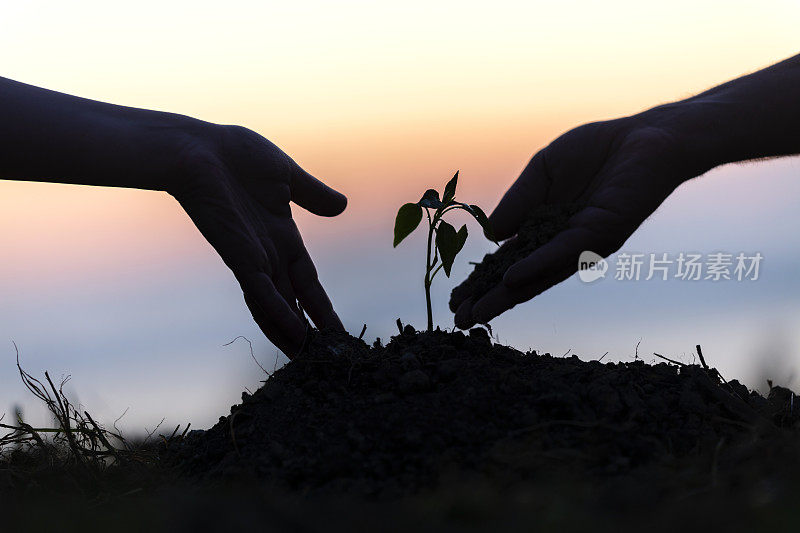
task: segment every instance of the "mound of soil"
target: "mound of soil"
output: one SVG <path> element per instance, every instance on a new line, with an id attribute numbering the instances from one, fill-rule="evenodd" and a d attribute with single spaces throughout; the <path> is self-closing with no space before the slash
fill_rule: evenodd
<path id="1" fill-rule="evenodd" d="M 481 263 L 476 263 L 473 271 L 464 282 L 455 288 L 451 295 L 451 300 L 462 300 L 470 296 L 476 302 L 493 287 L 499 284 L 508 268 L 551 240 L 556 235 L 567 227 L 567 223 L 572 216 L 582 209 L 583 205 L 575 204 L 552 204 L 540 206 L 533 210 L 527 220 L 523 223 L 515 237 L 504 242 L 495 252 L 485 255 Z"/>
<path id="2" fill-rule="evenodd" d="M 534 479 L 557 478 L 567 473 L 594 479 L 620 479 L 644 472 L 644 477 L 679 471 L 683 463 L 702 464 L 704 484 L 713 463 L 714 474 L 741 464 L 743 457 L 763 453 L 762 442 L 777 442 L 775 435 L 793 434 L 799 419 L 792 392 L 775 387 L 768 400 L 735 381 L 724 383 L 712 369 L 663 363 L 650 366 L 639 360 L 615 364 L 529 353 L 492 343 L 486 331 L 418 333 L 408 326 L 385 347 L 378 340 L 372 347 L 346 334 L 319 332 L 312 336 L 305 352 L 269 377 L 261 389 L 248 395 L 210 430 L 190 433 L 179 447 L 171 447 L 166 459 L 191 479 L 207 481 L 255 478 L 284 489 L 306 493 L 390 497 L 414 493 L 464 479 L 489 479 L 497 489 Z"/>

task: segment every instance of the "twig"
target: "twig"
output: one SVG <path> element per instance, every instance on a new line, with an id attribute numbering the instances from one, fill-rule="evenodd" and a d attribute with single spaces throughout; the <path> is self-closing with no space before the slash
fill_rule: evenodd
<path id="1" fill-rule="evenodd" d="M 652 353 L 657 357 L 679 366 L 689 366 L 684 363 L 674 360 L 654 352 Z"/>
<path id="2" fill-rule="evenodd" d="M 127 407 L 120 416 L 116 419 L 115 420 L 112 425 L 117 432 L 120 433 L 122 432 L 119 429 L 116 424 L 125 416 L 129 409 L 129 407 Z"/>
<path id="3" fill-rule="evenodd" d="M 236 337 L 231 341 L 222 345 L 224 346 L 228 346 L 232 344 L 237 340 L 241 338 L 247 342 L 249 346 L 250 352 L 251 357 L 253 360 L 262 371 L 269 376 L 269 372 L 265 369 L 257 359 L 254 354 L 253 346 L 251 341 L 247 338 L 241 335 Z"/>
<path id="4" fill-rule="evenodd" d="M 180 427 L 180 424 L 178 424 L 173 432 L 167 440 L 170 441 L 174 438 L 178 431 Z"/>
<path id="5" fill-rule="evenodd" d="M 161 419 L 161 420 L 157 425 L 152 431 L 148 431 L 146 427 L 145 430 L 147 433 L 147 435 L 143 442 L 144 443 L 148 442 L 148 441 L 157 430 L 158 430 L 165 420 L 165 417 Z"/>
<path id="6" fill-rule="evenodd" d="M 700 359 L 702 365 L 705 370 L 711 373 L 721 381 L 727 385 L 728 383 L 718 370 L 715 368 L 710 368 L 706 362 L 702 352 L 701 346 L 698 344 L 696 347 L 697 353 Z"/>
<path id="7" fill-rule="evenodd" d="M 96 431 L 98 437 L 107 449 L 118 461 L 122 462 L 121 458 L 114 447 L 112 447 L 104 434 L 104 432 L 96 423 L 86 410 L 84 414 L 92 425 Z"/>
<path id="8" fill-rule="evenodd" d="M 697 354 L 699 357 L 702 365 L 704 369 L 709 370 L 709 367 L 706 362 L 703 355 L 702 350 L 700 344 L 696 345 Z"/>
<path id="9" fill-rule="evenodd" d="M 70 420 L 68 408 L 66 406 L 65 398 L 62 398 L 63 392 L 55 387 L 47 371 L 45 371 L 45 376 L 57 400 L 61 415 L 54 411 L 53 413 L 58 420 L 62 428 L 66 429 L 66 436 L 71 449 L 72 448 L 77 461 L 81 466 L 85 466 L 83 457 L 80 453 L 80 449 L 77 444 L 70 430 Z"/>

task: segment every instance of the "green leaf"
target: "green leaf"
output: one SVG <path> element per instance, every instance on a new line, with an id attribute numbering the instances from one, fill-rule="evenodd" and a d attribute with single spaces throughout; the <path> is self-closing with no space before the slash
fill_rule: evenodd
<path id="1" fill-rule="evenodd" d="M 457 171 L 453 177 L 446 185 L 444 190 L 442 202 L 446 204 L 454 199 L 456 191 L 457 181 L 459 172 Z"/>
<path id="2" fill-rule="evenodd" d="M 420 205 L 413 203 L 405 203 L 398 211 L 396 218 L 394 230 L 394 247 L 398 246 L 408 235 L 414 231 L 421 221 L 423 214 Z"/>
<path id="3" fill-rule="evenodd" d="M 490 241 L 496 242 L 490 221 L 483 211 L 479 206 L 473 204 L 469 206 L 471 213 L 483 229 L 484 234 Z"/>
<path id="4" fill-rule="evenodd" d="M 418 203 L 419 206 L 428 208 L 437 209 L 443 205 L 440 199 L 437 191 L 433 189 L 428 189 L 424 194 L 421 199 Z"/>
<path id="5" fill-rule="evenodd" d="M 464 245 L 467 239 L 468 235 L 467 226 L 462 224 L 462 227 L 458 230 L 457 235 L 458 241 L 458 252 L 460 252 Z"/>
<path id="6" fill-rule="evenodd" d="M 450 276 L 452 266 L 457 255 L 463 247 L 467 237 L 467 230 L 465 225 L 457 232 L 454 227 L 445 221 L 441 221 L 436 231 L 436 246 L 442 261 L 443 268 L 447 277 Z"/>

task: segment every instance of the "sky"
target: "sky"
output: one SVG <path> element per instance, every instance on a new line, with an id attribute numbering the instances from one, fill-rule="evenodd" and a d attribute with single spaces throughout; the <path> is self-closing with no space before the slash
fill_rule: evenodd
<path id="1" fill-rule="evenodd" d="M 635 1 L 568 0 L 560 2 L 139 2 L 133 3 L 28 1 L 4 6 L 0 18 L 0 76 L 92 99 L 184 114 L 212 122 L 245 125 L 273 141 L 309 171 L 349 196 L 348 211 L 335 219 L 320 219 L 295 208 L 296 218 L 334 304 L 348 329 L 356 335 L 367 322 L 367 339 L 390 336 L 396 318 L 424 326 L 422 235 L 415 235 L 395 251 L 390 242 L 396 207 L 461 170 L 459 196 L 490 210 L 534 153 L 562 133 L 585 122 L 623 116 L 687 96 L 797 53 L 798 2 L 674 1 L 654 5 Z M 22 365 L 33 374 L 70 375 L 69 394 L 107 424 L 128 409 L 119 426 L 130 432 L 187 422 L 206 428 L 265 377 L 242 340 L 223 346 L 240 335 L 251 339 L 257 360 L 268 369 L 286 362 L 252 323 L 232 276 L 171 197 L 157 192 L 0 181 L 0 413 L 19 403 L 32 418 L 44 416 L 18 381 L 13 341 L 19 348 Z M 722 167 L 679 188 L 622 249 L 642 253 L 760 252 L 764 257 L 757 282 L 617 281 L 609 277 L 588 286 L 573 278 L 494 322 L 500 340 L 516 347 L 618 361 L 660 353 L 691 362 L 696 343 L 724 375 L 763 389 L 765 378 L 790 384 L 800 369 L 800 285 L 794 272 L 800 254 L 797 236 L 800 161 L 789 159 Z M 473 238 L 457 261 L 451 280 L 440 276 L 434 288 L 435 319 L 444 327 L 453 326 L 445 305 L 450 290 L 491 245 Z"/>

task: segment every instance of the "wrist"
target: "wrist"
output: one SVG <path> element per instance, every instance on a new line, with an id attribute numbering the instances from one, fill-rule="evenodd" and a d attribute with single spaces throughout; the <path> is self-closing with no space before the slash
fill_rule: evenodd
<path id="1" fill-rule="evenodd" d="M 131 161 L 131 172 L 126 172 L 124 179 L 129 182 L 121 185 L 138 188 L 165 191 L 171 193 L 176 189 L 180 189 L 185 178 L 187 161 L 197 157 L 199 153 L 214 153 L 218 144 L 220 126 L 186 116 L 162 112 L 144 111 L 141 116 L 127 117 L 123 128 L 131 150 L 125 159 Z"/>
<path id="2" fill-rule="evenodd" d="M 732 121 L 733 113 L 723 105 L 696 99 L 689 99 L 655 107 L 642 113 L 638 116 L 646 125 L 665 130 L 679 147 L 678 153 L 685 173 L 684 181 L 702 174 L 717 166 L 742 159 L 738 154 L 742 152 L 740 147 L 743 143 L 738 137 L 736 129 L 742 127 Z"/>
<path id="3" fill-rule="evenodd" d="M 768 68 L 729 82 L 688 99 L 652 108 L 639 115 L 646 123 L 663 128 L 671 133 L 681 144 L 696 176 L 722 164 L 755 159 L 790 155 L 800 153 L 800 103 L 793 88 L 800 82 L 800 55 Z"/>

